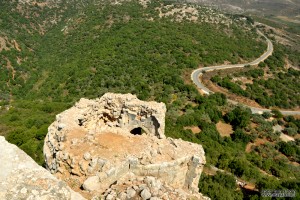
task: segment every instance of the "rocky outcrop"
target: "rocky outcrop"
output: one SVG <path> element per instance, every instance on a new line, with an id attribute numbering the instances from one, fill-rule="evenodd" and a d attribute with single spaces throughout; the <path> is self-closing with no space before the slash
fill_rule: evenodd
<path id="1" fill-rule="evenodd" d="M 1 160 L 0 169 L 0 199 L 7 200 L 32 199 L 38 199 L 77 200 L 83 200 L 84 198 L 79 194 L 70 189 L 67 184 L 61 181 L 56 178 L 45 169 L 40 166 L 36 163 L 24 152 L 14 145 L 7 142 L 3 136 L 0 136 L 0 156 Z"/>
<path id="2" fill-rule="evenodd" d="M 192 199 L 198 199 L 209 200 L 209 198 L 204 196 L 200 193 L 193 193 L 187 192 L 180 188 L 175 188 L 153 176 L 137 176 L 131 173 L 130 172 L 127 176 L 119 180 L 117 184 L 113 185 L 105 191 L 104 195 L 105 199 L 115 199 L 117 198 L 121 200 L 126 199 L 139 199 L 144 200 L 148 199 L 152 200 L 171 199 L 181 200 Z"/>
<path id="3" fill-rule="evenodd" d="M 138 99 L 136 96 L 129 94 L 122 95 L 122 94 L 107 93 L 99 99 L 92 101 L 87 102 L 87 99 L 83 99 L 75 106 L 83 108 L 82 111 L 78 117 L 78 122 L 80 126 L 83 126 L 89 129 L 94 128 L 96 129 L 100 127 L 117 127 L 121 128 L 125 131 L 134 131 L 134 129 L 140 128 L 149 135 L 153 135 L 159 138 L 164 138 L 165 120 L 165 116 L 166 108 L 165 104 L 161 103 L 153 102 L 144 102 Z"/>
<path id="4" fill-rule="evenodd" d="M 137 181 L 139 177 L 152 177 L 159 180 L 165 187 L 161 187 L 161 193 L 178 190 L 185 191 L 185 197 L 198 195 L 198 183 L 205 161 L 204 152 L 201 145 L 164 137 L 164 132 L 166 107 L 163 103 L 141 101 L 131 94 L 125 95 L 108 93 L 98 99 L 94 100 L 82 99 L 73 107 L 58 115 L 55 122 L 49 127 L 45 140 L 44 151 L 46 166 L 57 177 L 64 180 L 76 190 L 82 189 L 81 194 L 88 198 L 101 197 L 106 193 L 108 199 L 116 199 L 121 191 L 115 195 L 107 192 L 112 189 L 112 185 L 121 185 L 127 182 L 126 177 L 130 174 L 134 176 Z M 161 198 L 149 188 L 143 192 L 135 189 L 135 194 L 141 198 Z M 129 189 L 123 199 L 131 199 L 127 196 L 133 195 L 134 191 Z M 135 181 L 136 184 L 143 183 Z M 173 199 L 170 195 L 169 199 Z"/>

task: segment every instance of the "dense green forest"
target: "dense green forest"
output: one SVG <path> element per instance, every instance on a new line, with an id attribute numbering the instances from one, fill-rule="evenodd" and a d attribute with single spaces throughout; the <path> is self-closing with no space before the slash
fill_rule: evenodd
<path id="1" fill-rule="evenodd" d="M 274 107 L 287 109 L 288 108 L 298 108 L 300 104 L 300 95 L 299 91 L 300 85 L 300 71 L 293 68 L 292 67 L 286 68 L 286 64 L 284 60 L 286 56 L 285 56 L 284 52 L 288 50 L 279 44 L 275 46 L 275 51 L 272 56 L 271 56 L 263 62 L 258 65 L 258 67 L 248 67 L 241 72 L 230 74 L 226 76 L 221 76 L 217 75 L 211 78 L 212 81 L 222 87 L 227 88 L 231 92 L 254 100 L 258 103 L 264 107 L 270 108 Z M 241 77 L 245 78 L 253 83 L 248 83 L 244 84 L 245 81 L 237 80 Z M 297 51 L 296 53 L 290 53 L 288 57 L 295 58 L 292 56 L 297 55 Z M 299 63 L 300 56 L 293 62 L 295 63 Z M 242 86 L 246 87 L 243 90 Z"/>
<path id="2" fill-rule="evenodd" d="M 214 94 L 205 99 L 197 99 L 200 104 L 196 106 L 187 105 L 185 109 L 187 110 L 186 114 L 181 116 L 172 125 L 172 122 L 167 123 L 170 136 L 183 139 L 197 143 L 202 144 L 205 150 L 208 163 L 226 171 L 237 177 L 255 184 L 257 189 L 269 188 L 276 189 L 297 189 L 299 184 L 299 174 L 300 170 L 299 165 L 294 165 L 293 162 L 299 163 L 300 159 L 299 155 L 300 151 L 299 143 L 299 139 L 287 143 L 283 142 L 279 138 L 280 134 L 273 131 L 273 126 L 279 124 L 284 125 L 287 132 L 292 127 L 291 134 L 296 134 L 300 128 L 300 120 L 292 117 L 287 117 L 283 118 L 275 109 L 274 113 L 278 113 L 278 117 L 270 121 L 265 121 L 273 114 L 265 112 L 263 116 L 256 114 L 251 114 L 250 110 L 242 107 L 228 108 L 226 101 L 225 96 L 221 94 Z M 199 182 L 200 191 L 205 194 L 212 195 L 213 199 L 223 199 L 225 195 L 229 197 L 225 199 L 259 198 L 259 194 L 254 194 L 249 196 L 249 191 L 236 192 L 236 187 L 227 188 L 222 186 L 223 181 L 219 182 L 214 178 L 203 176 L 201 179 L 206 182 Z M 230 137 L 221 137 L 218 132 L 215 124 L 220 120 L 231 124 L 234 131 Z M 197 126 L 202 130 L 199 134 L 195 134 L 188 130 L 184 130 L 184 127 L 192 125 Z M 254 145 L 247 153 L 245 150 L 247 145 L 253 143 L 253 144 L 262 139 L 264 143 L 260 145 Z M 229 111 L 224 116 L 220 111 L 220 107 Z M 212 188 L 221 192 L 212 194 Z"/>
<path id="3" fill-rule="evenodd" d="M 190 21 L 187 15 L 182 21 L 177 21 L 171 16 L 160 18 L 158 8 L 165 5 L 160 1 L 150 2 L 146 9 L 136 1 L 113 5 L 101 1 L 96 5 L 88 1 L 69 4 L 63 1 L 55 5 L 44 6 L 25 4 L 19 9 L 15 9 L 20 5 L 16 2 L 0 1 L 0 39 L 4 37 L 9 48 L 0 50 L 0 134 L 5 135 L 8 141 L 17 145 L 40 164 L 44 163 L 42 152 L 43 142 L 48 127 L 57 114 L 68 108 L 81 98 L 95 98 L 101 96 L 106 92 L 135 93 L 140 99 L 161 101 L 167 104 L 166 131 L 167 136 L 202 144 L 205 150 L 208 164 L 230 172 L 232 175 L 220 173 L 214 176 L 203 175 L 199 184 L 199 191 L 215 199 L 236 199 L 259 198 L 259 194 L 240 190 L 236 191 L 237 187 L 233 180 L 236 176 L 255 184 L 258 189 L 296 189 L 299 196 L 299 166 L 294 166 L 292 162 L 299 163 L 299 140 L 286 143 L 280 142 L 279 135 L 272 132 L 272 125 L 281 124 L 290 135 L 297 134 L 300 129 L 300 121 L 294 118 L 282 118 L 280 114 L 271 123 L 264 118 L 270 118 L 271 113 L 265 113 L 265 117 L 251 114 L 250 110 L 240 107 L 233 107 L 228 104 L 224 95 L 216 94 L 205 97 L 200 95 L 194 85 L 185 83 L 183 74 L 201 65 L 206 66 L 224 63 L 224 61 L 234 63 L 249 61 L 259 56 L 267 48 L 264 40 L 258 36 L 250 18 L 245 20 L 243 16 L 224 14 L 206 7 L 194 6 L 199 12 L 198 21 Z M 232 125 L 234 132 L 230 137 L 221 137 L 215 126 L 220 120 Z M 257 137 L 265 139 L 267 143 L 257 146 L 249 152 L 245 152 L 246 144 L 256 141 Z M 183 127 L 198 126 L 202 132 L 196 135 Z M 264 152 L 271 152 L 275 157 L 266 157 Z M 290 106 L 297 103 L 291 96 Z M 253 123 L 257 124 L 256 128 L 251 127 Z M 166 6 L 162 10 L 169 11 Z M 299 74 L 291 75 L 299 78 Z M 14 44 L 13 40 L 17 41 L 18 45 Z M 181 7 L 177 4 L 173 7 Z"/>

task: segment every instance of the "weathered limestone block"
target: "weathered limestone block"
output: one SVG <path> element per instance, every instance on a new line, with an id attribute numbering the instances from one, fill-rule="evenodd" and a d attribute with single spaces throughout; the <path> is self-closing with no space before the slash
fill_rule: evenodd
<path id="1" fill-rule="evenodd" d="M 83 189 L 87 190 L 88 191 L 92 191 L 99 190 L 101 188 L 101 184 L 100 180 L 98 176 L 92 176 L 88 178 L 84 181 L 83 185 Z"/>
<path id="2" fill-rule="evenodd" d="M 132 199 L 142 199 L 159 200 L 163 199 L 178 200 L 206 200 L 210 200 L 210 198 L 204 196 L 200 193 L 191 193 L 180 188 L 173 187 L 167 183 L 160 180 L 155 177 L 149 176 L 134 176 L 130 175 L 121 178 L 118 183 L 114 185 L 106 191 L 104 193 L 104 198 L 119 199 L 123 200 Z"/>
<path id="3" fill-rule="evenodd" d="M 121 127 L 124 131 L 125 129 L 129 132 L 136 128 L 142 128 L 147 134 L 154 135 L 160 138 L 165 138 L 164 132 L 165 124 L 165 116 L 166 108 L 165 104 L 161 103 L 153 102 L 145 102 L 138 99 L 135 95 L 127 94 L 121 94 L 107 93 L 100 98 L 94 101 L 90 101 L 86 108 L 86 112 L 83 112 L 79 120 L 83 126 L 88 126 L 95 123 L 103 123 L 111 127 Z M 81 104 L 81 100 L 78 104 Z"/>
<path id="4" fill-rule="evenodd" d="M 98 99 L 94 100 L 82 99 L 73 107 L 56 116 L 56 121 L 52 123 L 48 129 L 48 133 L 45 139 L 44 152 L 45 160 L 47 169 L 57 177 L 66 180 L 71 180 L 68 182 L 75 190 L 85 189 L 80 193 L 89 198 L 93 197 L 98 198 L 104 192 L 129 174 L 131 174 L 135 177 L 144 177 L 149 176 L 157 178 L 163 183 L 173 188 L 183 190 L 187 193 L 198 195 L 198 184 L 205 160 L 204 151 L 201 145 L 165 137 L 164 133 L 166 109 L 164 103 L 148 102 L 144 102 L 137 99 L 136 96 L 129 94 L 116 94 L 108 93 Z M 159 192 L 164 193 L 156 187 L 147 186 L 149 190 L 144 190 L 147 188 L 135 188 L 135 193 L 130 189 L 119 196 L 125 197 L 139 195 L 144 191 L 142 198 L 148 198 L 150 193 L 153 198 L 157 197 Z M 108 193 L 106 198 L 113 199 L 118 195 L 113 193 Z M 78 184 L 71 184 L 76 180 Z M 143 130 L 146 134 L 140 134 Z"/>
<path id="5" fill-rule="evenodd" d="M 75 192 L 68 187 L 67 184 L 59 180 L 52 175 L 45 169 L 40 166 L 31 158 L 24 152 L 14 145 L 7 142 L 3 136 L 0 136 L 0 156 L 1 160 L 0 169 L 0 199 L 7 200 L 31 199 L 76 200 L 82 200 L 84 199 L 80 194 Z"/>

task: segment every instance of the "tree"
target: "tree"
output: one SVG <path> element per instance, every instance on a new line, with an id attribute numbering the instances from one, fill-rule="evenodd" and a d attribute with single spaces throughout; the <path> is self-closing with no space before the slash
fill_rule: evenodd
<path id="1" fill-rule="evenodd" d="M 285 143 L 287 142 L 280 142 L 279 144 L 278 142 L 279 150 L 279 151 L 286 155 L 287 156 L 294 156 L 296 153 L 297 146 L 293 145 L 291 142 Z"/>
<path id="2" fill-rule="evenodd" d="M 217 174 L 213 176 L 208 176 L 204 174 L 201 175 L 201 178 L 199 182 L 199 191 L 212 199 L 217 200 L 225 200 L 223 199 L 230 200 L 241 200 L 243 199 L 243 195 L 241 191 L 237 191 L 236 189 L 237 187 L 235 182 L 235 178 L 231 175 L 226 174 L 218 172 L 217 173 Z M 217 192 L 214 191 L 219 191 Z"/>
<path id="3" fill-rule="evenodd" d="M 229 165 L 230 169 L 231 169 L 232 173 L 239 177 L 242 177 L 246 172 L 247 174 L 248 169 L 246 161 L 243 159 L 237 158 L 233 160 Z"/>
<path id="4" fill-rule="evenodd" d="M 227 169 L 228 166 L 232 158 L 231 157 L 228 153 L 223 153 L 219 156 L 218 160 L 217 167 L 221 169 Z"/>
<path id="5" fill-rule="evenodd" d="M 287 135 L 294 136 L 297 134 L 297 129 L 293 127 L 288 127 L 283 130 Z"/>
<path id="6" fill-rule="evenodd" d="M 245 144 L 245 145 L 251 141 L 251 136 L 247 134 L 241 129 L 236 129 L 232 135 L 231 136 L 233 141 L 237 142 L 241 142 Z"/>
<path id="7" fill-rule="evenodd" d="M 276 109 L 272 109 L 271 113 L 272 113 L 275 118 L 282 118 L 283 117 L 282 113 L 278 110 Z"/>
<path id="8" fill-rule="evenodd" d="M 280 186 L 280 182 L 274 178 L 268 177 L 264 177 L 257 181 L 256 186 L 260 191 L 264 189 L 278 189 L 282 188 Z"/>
<path id="9" fill-rule="evenodd" d="M 266 112 L 263 112 L 262 116 L 266 119 L 268 119 L 273 115 L 269 112 L 265 111 Z"/>
<path id="10" fill-rule="evenodd" d="M 228 113 L 224 116 L 225 121 L 230 123 L 233 126 L 234 130 L 238 128 L 243 128 L 247 126 L 250 123 L 251 111 L 249 108 L 245 108 L 240 106 L 238 107 L 237 107 Z"/>

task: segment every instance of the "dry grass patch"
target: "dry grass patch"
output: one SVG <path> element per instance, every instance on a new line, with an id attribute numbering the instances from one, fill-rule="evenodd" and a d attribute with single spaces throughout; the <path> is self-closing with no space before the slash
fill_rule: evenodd
<path id="1" fill-rule="evenodd" d="M 6 50 L 6 51 L 10 49 L 8 46 L 10 45 L 9 41 L 8 41 L 7 37 L 1 37 L 0 35 L 0 53 L 2 50 Z"/>
<path id="2" fill-rule="evenodd" d="M 266 139 L 258 138 L 254 141 L 254 143 L 249 142 L 246 146 L 245 151 L 246 152 L 248 153 L 251 152 L 252 148 L 255 146 L 259 146 L 266 143 L 267 142 L 268 142 Z"/>
<path id="3" fill-rule="evenodd" d="M 266 142 L 268 141 L 266 140 L 261 138 L 257 138 L 254 143 L 256 147 L 257 146 L 267 143 Z"/>
<path id="4" fill-rule="evenodd" d="M 294 139 L 300 139 L 300 134 L 298 134 L 294 136 Z"/>
<path id="5" fill-rule="evenodd" d="M 253 146 L 255 146 L 255 144 L 250 142 L 250 143 L 247 144 L 245 150 L 246 153 L 250 153 L 252 149 Z"/>
<path id="6" fill-rule="evenodd" d="M 251 128 L 254 129 L 259 126 L 258 125 L 258 124 L 251 122 L 250 125 Z"/>
<path id="7" fill-rule="evenodd" d="M 185 129 L 183 130 L 190 130 L 193 132 L 191 133 L 197 134 L 201 132 L 201 129 L 197 126 L 188 126 L 183 128 Z"/>
<path id="8" fill-rule="evenodd" d="M 222 137 L 230 137 L 230 136 L 233 132 L 232 126 L 229 124 L 227 124 L 223 122 L 219 121 L 216 125 L 216 127 L 218 131 Z"/>

